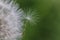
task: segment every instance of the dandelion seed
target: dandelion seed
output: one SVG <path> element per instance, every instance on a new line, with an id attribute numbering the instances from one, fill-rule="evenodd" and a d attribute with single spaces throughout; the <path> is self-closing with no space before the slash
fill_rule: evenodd
<path id="1" fill-rule="evenodd" d="M 31 24 L 35 24 L 40 21 L 38 20 L 40 19 L 39 16 L 41 16 L 37 14 L 37 11 L 33 10 L 34 11 L 30 10 L 29 10 L 25 13 L 27 14 L 24 14 L 24 17 L 26 20 L 27 21 Z"/>
<path id="2" fill-rule="evenodd" d="M 0 40 L 18 40 L 15 38 L 23 36 L 20 34 L 22 34 L 21 29 L 22 29 L 21 26 L 22 26 L 21 17 L 23 15 L 20 15 L 24 12 L 20 10 L 22 9 L 18 10 L 17 11 L 18 7 L 19 6 L 17 6 L 12 2 L 14 1 L 6 0 L 0 0 Z M 10 1 L 10 2 L 9 3 L 9 1 Z"/>

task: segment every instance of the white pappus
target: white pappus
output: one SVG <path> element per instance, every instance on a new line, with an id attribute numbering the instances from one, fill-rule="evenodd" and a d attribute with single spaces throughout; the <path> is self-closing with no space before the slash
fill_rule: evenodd
<path id="1" fill-rule="evenodd" d="M 17 40 L 17 37 L 22 37 L 22 32 L 21 32 L 21 29 L 22 29 L 22 24 L 23 24 L 21 18 L 23 12 L 21 9 L 17 10 L 18 8 L 17 4 L 14 4 L 13 0 L 11 0 L 11 1 L 10 0 L 0 0 L 0 40 Z M 10 2 L 9 2 L 10 1 Z"/>

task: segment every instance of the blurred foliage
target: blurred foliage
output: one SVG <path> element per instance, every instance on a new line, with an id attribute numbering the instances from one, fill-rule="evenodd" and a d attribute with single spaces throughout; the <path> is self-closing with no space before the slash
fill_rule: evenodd
<path id="1" fill-rule="evenodd" d="M 34 20 L 39 21 L 35 23 L 37 24 L 34 24 L 28 20 L 26 19 L 24 19 L 24 29 L 23 36 L 22 40 L 60 40 L 60 1 L 58 0 L 17 0 L 17 3 L 19 3 L 21 9 L 22 8 L 24 10 L 25 14 L 29 14 L 30 16 L 31 10 L 30 13 L 27 13 L 30 9 L 35 10 L 36 10 L 36 13 L 31 13 L 33 14 L 37 14 L 31 17 L 34 17 L 33 21 Z M 39 16 L 35 18 L 36 15 L 37 15 Z M 35 19 L 39 18 L 38 19 L 38 20 Z M 32 12 L 33 12 L 33 11 L 32 10 Z"/>

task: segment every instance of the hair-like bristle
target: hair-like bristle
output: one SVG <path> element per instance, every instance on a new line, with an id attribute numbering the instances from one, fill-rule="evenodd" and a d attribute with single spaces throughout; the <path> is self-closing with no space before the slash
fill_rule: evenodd
<path id="1" fill-rule="evenodd" d="M 0 40 L 17 40 L 17 37 L 21 37 L 22 35 L 21 28 L 22 30 L 22 24 L 24 24 L 20 21 L 22 21 L 21 17 L 23 12 L 20 8 L 20 10 L 16 10 L 18 9 L 18 6 L 13 3 L 13 0 L 0 0 Z M 10 2 L 9 3 L 9 1 L 10 1 Z"/>

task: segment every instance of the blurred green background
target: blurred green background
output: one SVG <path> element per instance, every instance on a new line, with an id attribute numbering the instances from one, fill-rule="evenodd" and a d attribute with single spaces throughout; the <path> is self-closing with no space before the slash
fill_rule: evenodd
<path id="1" fill-rule="evenodd" d="M 23 32 L 23 36 L 22 40 L 60 40 L 60 0 L 16 0 L 16 2 L 20 5 L 20 9 L 21 7 L 24 11 L 24 15 L 27 16 L 31 16 L 30 19 L 32 20 L 24 19 L 24 23 L 23 30 L 24 28 Z M 20 39 L 19 38 L 19 40 L 20 40 Z"/>

